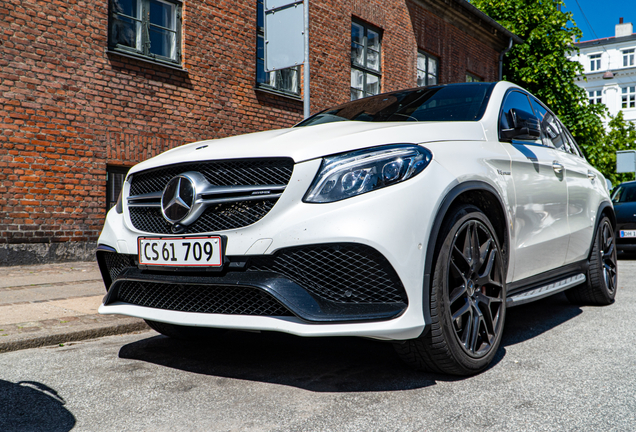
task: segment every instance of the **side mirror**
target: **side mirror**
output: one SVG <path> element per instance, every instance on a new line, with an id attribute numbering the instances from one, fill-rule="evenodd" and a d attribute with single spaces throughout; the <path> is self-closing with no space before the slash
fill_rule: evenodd
<path id="1" fill-rule="evenodd" d="M 613 187 L 613 186 L 610 180 L 609 179 L 605 179 L 606 183 L 606 184 L 608 191 L 612 191 Z"/>
<path id="2" fill-rule="evenodd" d="M 538 118 L 532 114 L 525 111 L 513 108 L 503 115 L 507 115 L 508 122 L 510 129 L 501 129 L 501 135 L 502 139 L 510 140 L 515 139 L 534 139 L 540 137 L 540 122 Z"/>

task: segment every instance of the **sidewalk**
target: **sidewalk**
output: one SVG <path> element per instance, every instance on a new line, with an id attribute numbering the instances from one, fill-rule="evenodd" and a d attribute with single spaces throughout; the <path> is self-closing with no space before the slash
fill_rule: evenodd
<path id="1" fill-rule="evenodd" d="M 147 330 L 147 326 L 143 320 L 119 315 L 98 315 L 97 310 L 106 292 L 96 262 L 73 262 L 30 266 L 0 267 L 0 352 L 64 343 L 103 336 Z"/>

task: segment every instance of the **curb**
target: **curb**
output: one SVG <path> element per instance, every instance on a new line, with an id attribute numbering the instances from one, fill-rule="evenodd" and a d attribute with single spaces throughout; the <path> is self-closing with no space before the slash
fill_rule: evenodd
<path id="1" fill-rule="evenodd" d="M 50 329 L 48 334 L 40 336 L 32 335 L 28 333 L 22 333 L 10 336 L 10 340 L 0 339 L 0 353 L 25 349 L 42 347 L 97 338 L 105 336 L 110 336 L 142 331 L 150 330 L 150 327 L 142 320 L 135 318 L 120 318 L 112 323 L 105 323 L 87 324 L 70 328 L 63 328 L 51 331 Z"/>

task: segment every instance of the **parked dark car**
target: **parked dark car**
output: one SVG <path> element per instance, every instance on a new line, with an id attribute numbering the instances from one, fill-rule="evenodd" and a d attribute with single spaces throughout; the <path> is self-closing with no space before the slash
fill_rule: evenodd
<path id="1" fill-rule="evenodd" d="M 621 183 L 615 190 L 612 196 L 612 200 L 614 205 L 617 222 L 616 230 L 617 250 L 620 252 L 625 252 L 632 253 L 636 252 L 636 181 Z"/>

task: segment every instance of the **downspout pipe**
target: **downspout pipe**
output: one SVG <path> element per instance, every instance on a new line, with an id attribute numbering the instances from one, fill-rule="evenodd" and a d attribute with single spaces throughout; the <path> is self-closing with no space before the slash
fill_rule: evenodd
<path id="1" fill-rule="evenodd" d="M 500 82 L 503 78 L 503 59 L 506 54 L 510 51 L 513 45 L 513 37 L 509 37 L 509 46 L 499 54 L 499 80 Z"/>

